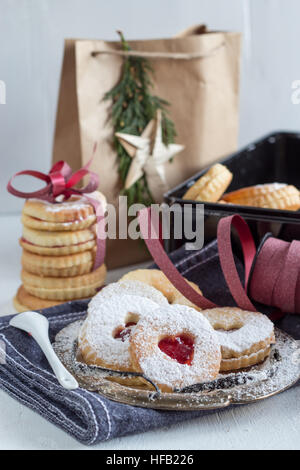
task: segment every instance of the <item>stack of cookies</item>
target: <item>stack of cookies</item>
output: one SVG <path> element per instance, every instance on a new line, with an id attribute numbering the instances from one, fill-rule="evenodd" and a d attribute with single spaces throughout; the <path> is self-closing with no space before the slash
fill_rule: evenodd
<path id="1" fill-rule="evenodd" d="M 50 203 L 46 201 L 35 199 L 29 199 L 25 202 L 22 213 L 23 232 L 20 242 L 23 249 L 21 278 L 23 283 L 19 289 L 14 300 L 14 307 L 19 311 L 42 309 L 72 300 L 92 297 L 104 283 L 106 275 L 106 268 L 104 264 L 97 269 L 93 270 L 94 260 L 96 252 L 96 216 L 93 206 L 85 199 L 79 196 L 72 196 L 68 201 L 57 203 Z M 104 197 L 100 192 L 95 192 L 90 196 L 98 199 L 105 208 L 106 202 Z"/>

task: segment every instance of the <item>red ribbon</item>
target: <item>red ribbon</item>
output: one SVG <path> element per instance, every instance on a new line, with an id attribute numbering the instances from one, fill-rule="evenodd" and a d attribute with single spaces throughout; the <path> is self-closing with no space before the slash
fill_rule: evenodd
<path id="1" fill-rule="evenodd" d="M 139 212 L 139 223 L 141 232 L 149 251 L 158 267 L 162 270 L 171 283 L 187 298 L 193 303 L 203 309 L 207 309 L 216 307 L 216 305 L 194 290 L 192 286 L 187 282 L 174 265 L 166 253 L 159 239 L 158 232 L 158 227 L 155 227 L 152 221 L 151 212 L 151 208 L 143 209 Z"/>
<path id="2" fill-rule="evenodd" d="M 252 298 L 261 303 L 279 308 L 281 311 L 289 313 L 300 313 L 300 241 L 294 241 L 289 243 L 270 237 L 264 244 L 255 264 L 250 285 L 250 294 Z"/>
<path id="3" fill-rule="evenodd" d="M 93 157 L 89 162 L 83 167 L 74 173 L 68 164 L 63 161 L 59 161 L 53 166 L 48 174 L 37 171 L 27 170 L 16 173 L 10 180 L 7 185 L 7 190 L 14 196 L 27 199 L 31 198 L 35 198 L 47 201 L 51 203 L 60 203 L 55 199 L 59 196 L 63 196 L 63 200 L 67 200 L 73 195 L 80 195 L 87 199 L 93 207 L 95 212 L 97 225 L 96 238 L 97 249 L 93 269 L 95 270 L 103 264 L 105 256 L 106 242 L 106 236 L 104 222 L 104 211 L 101 202 L 86 195 L 97 190 L 99 183 L 99 178 L 97 174 L 89 170 Z M 15 178 L 22 175 L 31 176 L 45 182 L 45 187 L 39 190 L 31 192 L 23 192 L 18 190 L 13 187 L 12 183 Z M 85 187 L 80 189 L 74 188 L 85 176 L 89 176 L 90 179 Z M 96 145 L 94 151 L 96 150 Z"/>
<path id="4" fill-rule="evenodd" d="M 256 247 L 250 230 L 247 224 L 242 217 L 235 215 L 221 219 L 218 225 L 218 232 L 217 236 L 218 242 L 219 256 L 222 270 L 229 289 L 234 299 L 239 307 L 245 310 L 257 311 L 249 298 L 247 294 L 249 278 L 252 266 L 256 253 Z M 239 275 L 237 271 L 232 250 L 231 239 L 231 230 L 232 226 L 235 228 L 239 236 L 243 252 L 245 268 L 245 286 L 242 285 Z"/>
<path id="5" fill-rule="evenodd" d="M 220 219 L 217 236 L 220 263 L 228 287 L 237 305 L 242 309 L 252 311 L 257 311 L 249 297 L 249 291 L 252 299 L 260 303 L 280 309 L 280 315 L 275 312 L 274 320 L 282 316 L 282 312 L 293 313 L 300 313 L 300 241 L 289 243 L 271 237 L 266 240 L 258 253 L 250 230 L 244 219 L 237 215 Z M 218 307 L 214 303 L 198 293 L 192 288 L 179 272 L 167 255 L 157 237 L 148 236 L 156 231 L 151 222 L 151 208 L 140 211 L 139 215 L 140 229 L 149 250 L 155 262 L 177 289 L 190 301 L 202 309 Z M 241 281 L 235 264 L 231 241 L 231 230 L 233 226 L 236 230 L 242 246 L 245 268 L 245 286 Z"/>

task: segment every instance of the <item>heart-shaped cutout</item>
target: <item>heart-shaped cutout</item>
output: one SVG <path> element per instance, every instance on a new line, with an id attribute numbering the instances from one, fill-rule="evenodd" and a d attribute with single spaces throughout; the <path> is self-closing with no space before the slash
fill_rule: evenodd
<path id="1" fill-rule="evenodd" d="M 160 350 L 179 363 L 184 364 L 191 365 L 193 359 L 194 353 L 194 341 L 192 337 L 186 334 L 182 334 L 177 336 L 168 336 L 162 339 L 158 344 Z"/>
<path id="2" fill-rule="evenodd" d="M 126 322 L 125 328 L 121 327 L 114 333 L 114 339 L 117 339 L 123 341 L 121 342 L 125 342 L 130 337 L 133 327 L 137 324 L 134 322 L 128 322 L 127 324 Z"/>

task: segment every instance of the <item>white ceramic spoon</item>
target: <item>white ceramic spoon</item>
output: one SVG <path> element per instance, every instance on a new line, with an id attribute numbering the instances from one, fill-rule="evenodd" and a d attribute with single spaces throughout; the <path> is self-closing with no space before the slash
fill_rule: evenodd
<path id="1" fill-rule="evenodd" d="M 14 316 L 10 322 L 10 325 L 30 333 L 44 353 L 58 380 L 63 387 L 69 390 L 75 389 L 79 387 L 78 383 L 74 377 L 68 372 L 57 356 L 53 349 L 49 339 L 49 323 L 46 317 L 35 312 L 28 311 Z"/>

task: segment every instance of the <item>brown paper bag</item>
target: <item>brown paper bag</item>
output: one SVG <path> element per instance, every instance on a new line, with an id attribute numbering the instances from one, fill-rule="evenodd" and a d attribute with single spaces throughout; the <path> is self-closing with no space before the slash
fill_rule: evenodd
<path id="1" fill-rule="evenodd" d="M 130 41 L 131 50 L 148 54 L 154 69 L 155 94 L 165 99 L 171 104 L 170 113 L 177 130 L 176 142 L 185 145 L 185 150 L 174 158 L 173 162 L 166 163 L 167 182 L 170 188 L 197 172 L 202 168 L 236 149 L 238 132 L 239 81 L 240 49 L 240 33 L 208 32 L 204 26 L 197 26 L 185 31 L 172 39 L 137 41 Z M 103 100 L 104 96 L 120 80 L 124 58 L 120 54 L 120 43 L 95 40 L 66 40 L 60 87 L 53 155 L 53 161 L 66 160 L 75 171 L 90 159 L 94 143 L 99 142 L 92 169 L 100 175 L 100 189 L 105 195 L 109 203 L 117 204 L 121 188 L 118 172 L 118 163 L 113 145 L 113 127 L 108 119 L 111 103 Z M 145 259 L 147 254 L 140 241 L 124 240 L 108 240 L 107 265 L 111 268 L 137 263 Z"/>

